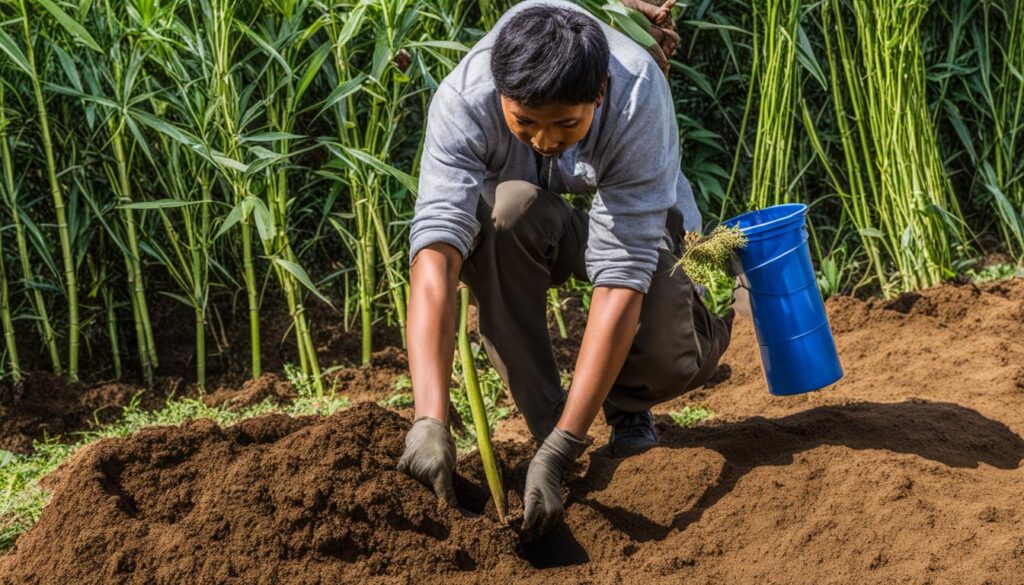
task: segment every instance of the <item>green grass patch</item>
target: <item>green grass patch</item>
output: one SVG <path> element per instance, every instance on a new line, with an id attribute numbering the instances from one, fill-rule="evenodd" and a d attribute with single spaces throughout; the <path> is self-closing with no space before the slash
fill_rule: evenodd
<path id="1" fill-rule="evenodd" d="M 1024 277 L 1024 267 L 1019 267 L 1013 264 L 1005 263 L 1007 264 L 991 264 L 977 271 L 973 268 L 967 269 L 964 273 L 973 283 L 978 284 Z"/>
<path id="2" fill-rule="evenodd" d="M 412 393 L 406 393 L 400 392 L 392 395 L 385 399 L 380 401 L 379 405 L 385 408 L 398 409 L 412 408 L 414 405 L 414 399 Z"/>
<path id="3" fill-rule="evenodd" d="M 686 428 L 693 427 L 713 417 L 713 412 L 705 406 L 701 405 L 695 406 L 685 406 L 680 410 L 667 413 L 675 423 L 681 427 Z"/>
<path id="4" fill-rule="evenodd" d="M 138 395 L 125 407 L 119 420 L 88 432 L 76 433 L 73 441 L 58 442 L 54 437 L 35 442 L 35 452 L 24 456 L 0 450 L 0 551 L 10 548 L 19 534 L 34 525 L 49 499 L 49 494 L 39 486 L 38 480 L 55 469 L 81 448 L 103 439 L 127 436 L 145 427 L 163 425 L 175 425 L 198 419 L 209 419 L 222 426 L 229 425 L 245 419 L 271 413 L 283 413 L 293 416 L 315 414 L 330 415 L 349 406 L 349 399 L 330 393 L 318 399 L 312 384 L 295 368 L 286 367 L 286 373 L 297 389 L 299 396 L 291 403 L 284 406 L 277 405 L 269 399 L 250 407 L 234 410 L 222 406 L 210 407 L 197 398 L 169 398 L 163 408 L 157 411 L 146 411 L 141 409 Z"/>

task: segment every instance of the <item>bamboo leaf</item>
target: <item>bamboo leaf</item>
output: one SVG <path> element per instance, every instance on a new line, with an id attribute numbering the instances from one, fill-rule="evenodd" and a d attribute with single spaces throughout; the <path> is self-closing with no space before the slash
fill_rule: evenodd
<path id="1" fill-rule="evenodd" d="M 947 114 L 947 118 L 954 129 L 961 142 L 967 151 L 973 163 L 979 160 L 975 149 L 969 132 L 958 110 L 953 102 L 947 100 L 943 104 Z"/>
<path id="2" fill-rule="evenodd" d="M 415 195 L 418 191 L 418 183 L 416 178 L 396 168 L 385 163 L 374 156 L 352 147 L 342 146 L 344 152 L 350 156 L 355 158 L 376 170 L 391 176 L 398 180 L 407 189 Z"/>
<path id="3" fill-rule="evenodd" d="M 83 92 L 80 88 L 76 89 L 70 87 L 57 85 L 48 82 L 43 84 L 44 88 L 52 92 L 73 97 L 114 109 L 119 109 L 120 107 L 116 102 L 104 97 L 91 95 Z"/>
<path id="4" fill-rule="evenodd" d="M 340 33 L 334 40 L 335 46 L 345 46 L 355 34 L 358 28 L 363 23 L 363 17 L 366 11 L 366 4 L 360 3 L 357 7 L 350 12 Z"/>
<path id="5" fill-rule="evenodd" d="M 732 25 L 715 23 L 706 21 L 696 20 L 686 20 L 681 23 L 684 24 L 689 28 L 697 30 L 707 29 L 708 30 L 717 30 L 730 32 L 734 32 L 746 35 L 752 35 L 751 31 Z"/>
<path id="6" fill-rule="evenodd" d="M 33 247 L 43 260 L 49 271 L 52 276 L 59 280 L 62 273 L 58 268 L 45 237 L 35 223 L 27 213 L 21 212 L 19 215 Z"/>
<path id="7" fill-rule="evenodd" d="M 188 298 L 180 294 L 164 291 L 157 291 L 162 295 L 169 298 L 177 301 L 181 303 L 190 308 L 194 308 L 195 304 Z"/>
<path id="8" fill-rule="evenodd" d="M 140 111 L 129 111 L 129 116 L 137 120 L 143 124 L 151 128 L 168 136 L 181 144 L 191 147 L 197 146 L 198 140 L 185 131 L 170 123 L 150 114 Z"/>
<path id="9" fill-rule="evenodd" d="M 213 161 L 221 165 L 235 170 L 239 172 L 244 173 L 249 170 L 249 166 L 245 164 L 220 153 L 214 152 L 209 155 Z"/>
<path id="10" fill-rule="evenodd" d="M 280 258 L 273 258 L 274 262 L 288 272 L 306 288 L 324 302 L 333 307 L 333 305 L 318 289 L 312 281 L 305 270 L 299 265 L 293 262 Z"/>
<path id="11" fill-rule="evenodd" d="M 36 77 L 35 73 L 32 69 L 27 59 L 14 40 L 7 32 L 0 28 L 0 51 L 6 54 L 19 69 L 33 79 Z"/>
<path id="12" fill-rule="evenodd" d="M 282 140 L 300 139 L 305 137 L 304 136 L 285 132 L 264 132 L 243 137 L 240 142 L 244 143 L 253 142 L 270 142 Z"/>
<path id="13" fill-rule="evenodd" d="M 286 61 L 273 46 L 266 42 L 263 37 L 255 32 L 243 22 L 238 19 L 234 19 L 234 25 L 242 30 L 243 34 L 269 54 L 271 58 L 278 62 L 289 78 L 293 75 L 291 68 Z"/>
<path id="14" fill-rule="evenodd" d="M 617 27 L 633 40 L 645 48 L 650 48 L 658 43 L 650 34 L 645 27 L 639 24 L 630 14 L 634 12 L 640 14 L 639 12 L 625 6 L 619 1 L 615 1 L 604 5 L 602 8 L 609 16 Z"/>
<path id="15" fill-rule="evenodd" d="M 258 145 L 249 148 L 251 153 L 261 160 L 275 162 L 288 159 L 290 155 L 279 153 Z"/>
<path id="16" fill-rule="evenodd" d="M 80 92 L 84 92 L 80 76 L 77 67 L 72 59 L 63 49 L 56 45 L 53 46 L 63 70 L 74 86 Z"/>
<path id="17" fill-rule="evenodd" d="M 293 109 L 297 109 L 301 99 L 310 84 L 316 76 L 333 47 L 331 43 L 325 42 L 318 47 L 310 57 L 296 88 L 294 97 L 292 101 L 292 105 Z"/>
<path id="18" fill-rule="evenodd" d="M 134 119 L 129 116 L 124 117 L 125 124 L 136 140 L 136 144 L 140 147 L 147 160 L 155 164 L 153 155 L 148 145 L 148 141 L 144 138 L 140 129 Z"/>
<path id="19" fill-rule="evenodd" d="M 244 199 L 234 206 L 215 235 L 214 240 L 219 238 L 228 231 L 242 219 L 245 212 L 246 205 L 246 201 Z"/>
<path id="20" fill-rule="evenodd" d="M 118 206 L 119 209 L 146 210 L 171 209 L 185 207 L 193 205 L 197 205 L 201 203 L 200 201 L 183 201 L 175 199 L 163 199 L 159 200 L 155 200 L 139 202 L 135 202 L 128 204 Z"/>
<path id="21" fill-rule="evenodd" d="M 406 45 L 409 47 L 427 47 L 452 50 L 459 52 L 467 52 L 471 49 L 464 44 L 456 41 L 448 41 L 440 40 L 438 41 L 423 41 L 411 42 Z"/>
<path id="22" fill-rule="evenodd" d="M 681 71 L 701 90 L 711 97 L 715 97 L 715 91 L 707 77 L 692 67 L 675 60 L 670 63 L 673 68 Z"/>
<path id="23" fill-rule="evenodd" d="M 364 82 L 368 77 L 366 74 L 361 74 L 356 77 L 335 88 L 325 100 L 320 112 L 321 116 L 327 110 L 356 91 L 358 91 Z"/>
<path id="24" fill-rule="evenodd" d="M 798 34 L 798 39 L 796 55 L 798 60 L 811 75 L 817 80 L 822 89 L 828 90 L 827 83 L 823 72 L 817 59 L 814 54 L 813 48 L 803 26 L 799 25 L 797 30 Z"/>
<path id="25" fill-rule="evenodd" d="M 982 174 L 986 188 L 996 201 L 998 211 L 1003 218 L 1004 223 L 1008 225 L 1010 229 L 1019 242 L 1024 243 L 1024 220 L 1012 202 L 1008 199 L 1003 191 L 1000 187 L 993 168 L 989 162 L 985 161 L 982 166 Z"/>
<path id="26" fill-rule="evenodd" d="M 246 198 L 250 201 L 249 205 L 259 234 L 262 241 L 269 242 L 275 237 L 276 231 L 270 216 L 269 211 L 262 199 L 251 195 Z"/>
<path id="27" fill-rule="evenodd" d="M 82 25 L 67 14 L 51 0 L 37 0 L 61 25 L 65 29 L 73 36 L 81 41 L 90 48 L 101 53 L 103 52 L 100 46 L 91 35 Z"/>
<path id="28" fill-rule="evenodd" d="M 381 76 L 391 57 L 390 49 L 387 37 L 384 35 L 378 35 L 376 41 L 372 61 L 370 76 L 376 80 L 380 80 Z"/>

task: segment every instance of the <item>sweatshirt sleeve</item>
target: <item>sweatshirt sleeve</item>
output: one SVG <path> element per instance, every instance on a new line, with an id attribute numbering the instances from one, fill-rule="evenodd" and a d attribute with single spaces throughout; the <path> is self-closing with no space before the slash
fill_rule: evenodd
<path id="1" fill-rule="evenodd" d="M 646 294 L 658 262 L 658 250 L 664 235 L 668 209 L 676 202 L 680 167 L 678 133 L 673 105 L 668 85 L 660 71 L 656 70 L 652 61 L 648 71 L 638 77 L 620 114 L 602 165 L 604 169 L 590 211 L 586 261 L 588 276 L 595 286 L 627 287 Z"/>
<path id="2" fill-rule="evenodd" d="M 447 243 L 458 249 L 464 259 L 468 254 L 473 240 L 479 231 L 476 210 L 481 195 L 486 167 L 486 140 L 483 130 L 474 117 L 471 108 L 457 91 L 445 83 L 441 83 L 429 106 L 414 216 L 410 228 L 410 263 L 422 248 L 435 243 Z"/>

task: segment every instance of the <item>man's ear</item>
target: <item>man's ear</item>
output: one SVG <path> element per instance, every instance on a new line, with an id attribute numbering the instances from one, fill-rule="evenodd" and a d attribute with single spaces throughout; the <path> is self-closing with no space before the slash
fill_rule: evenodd
<path id="1" fill-rule="evenodd" d="M 603 102 L 605 95 L 607 87 L 608 82 L 608 78 L 606 77 L 602 84 L 598 95 L 595 101 L 595 109 L 601 106 Z"/>

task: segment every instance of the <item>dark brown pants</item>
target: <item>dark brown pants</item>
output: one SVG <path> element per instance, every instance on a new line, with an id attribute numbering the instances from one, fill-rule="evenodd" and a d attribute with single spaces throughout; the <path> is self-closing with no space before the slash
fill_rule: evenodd
<path id="1" fill-rule="evenodd" d="M 587 280 L 584 258 L 588 232 L 588 215 L 571 207 L 560 197 L 525 181 L 509 181 L 498 184 L 493 208 L 482 199 L 476 214 L 482 228 L 460 275 L 477 301 L 480 332 L 490 361 L 506 383 L 535 440 L 542 443 L 557 422 L 566 398 L 551 346 L 546 315 L 549 288 L 563 284 L 571 275 Z M 677 249 L 662 252 L 649 290 L 643 299 L 638 328 L 631 350 L 602 408 L 610 425 L 626 413 L 643 411 L 703 384 L 711 375 L 730 340 L 731 319 L 727 321 L 709 313 L 682 268 L 673 269 L 682 231 L 682 219 L 673 209 L 668 222 Z"/>

